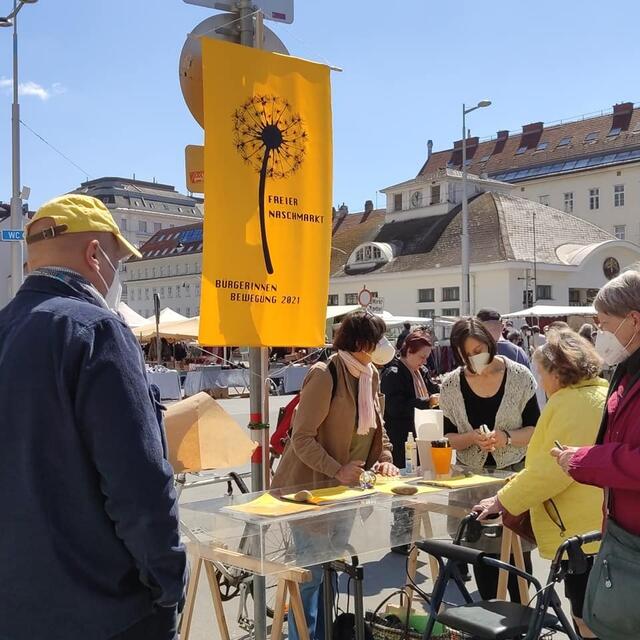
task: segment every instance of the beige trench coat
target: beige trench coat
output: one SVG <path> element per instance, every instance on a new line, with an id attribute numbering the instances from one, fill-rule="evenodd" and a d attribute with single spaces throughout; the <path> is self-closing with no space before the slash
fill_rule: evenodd
<path id="1" fill-rule="evenodd" d="M 292 436 L 284 451 L 271 484 L 272 488 L 294 487 L 302 485 L 316 485 L 333 480 L 342 466 L 350 462 L 349 454 L 357 416 L 357 399 L 348 381 L 349 372 L 340 357 L 335 354 L 332 358 L 336 368 L 336 389 L 333 393 L 333 379 L 326 363 L 318 363 L 311 368 L 304 382 L 299 405 L 293 421 Z M 377 427 L 365 468 L 370 468 L 377 462 L 392 462 L 391 445 L 383 424 L 384 396 L 379 393 L 379 377 L 376 370 L 371 384 L 375 399 Z"/>

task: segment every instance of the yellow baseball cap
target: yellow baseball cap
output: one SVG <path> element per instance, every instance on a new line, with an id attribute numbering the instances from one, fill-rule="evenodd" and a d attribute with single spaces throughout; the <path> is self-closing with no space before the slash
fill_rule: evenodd
<path id="1" fill-rule="evenodd" d="M 108 232 L 114 235 L 125 252 L 138 258 L 142 257 L 140 251 L 136 248 L 124 237 L 109 210 L 100 199 L 89 196 L 77 194 L 68 194 L 53 199 L 41 206 L 27 226 L 27 244 L 69 233 L 92 232 Z M 44 218 L 50 218 L 54 220 L 55 226 L 35 234 L 29 235 L 29 228 L 34 222 Z"/>

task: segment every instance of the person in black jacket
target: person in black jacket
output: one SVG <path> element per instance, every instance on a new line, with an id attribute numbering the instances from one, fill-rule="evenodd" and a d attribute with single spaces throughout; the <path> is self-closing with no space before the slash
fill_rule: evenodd
<path id="1" fill-rule="evenodd" d="M 403 330 L 398 337 L 396 343 L 396 349 L 399 350 L 401 349 L 405 339 L 411 332 L 411 325 L 408 321 L 403 324 Z"/>
<path id="2" fill-rule="evenodd" d="M 381 377 L 381 390 L 385 396 L 385 425 L 389 437 L 393 445 L 393 453 L 394 464 L 399 468 L 405 468 L 405 445 L 409 432 L 415 433 L 414 409 L 426 409 L 436 407 L 438 400 L 438 387 L 429 380 L 425 364 L 432 351 L 431 337 L 426 331 L 417 330 L 407 335 L 400 350 L 400 356 L 392 361 L 384 370 Z"/>

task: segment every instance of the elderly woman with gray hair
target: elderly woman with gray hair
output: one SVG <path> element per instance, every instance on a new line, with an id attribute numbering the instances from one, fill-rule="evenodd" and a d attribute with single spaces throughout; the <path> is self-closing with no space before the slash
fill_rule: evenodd
<path id="1" fill-rule="evenodd" d="M 596 339 L 596 350 L 609 366 L 617 366 L 610 385 L 605 412 L 595 445 L 580 447 L 556 447 L 551 452 L 563 469 L 577 482 L 605 489 L 605 532 L 601 548 L 590 575 L 585 602 L 584 618 L 589 627 L 601 637 L 610 640 L 636 640 L 640 634 L 640 609 L 637 605 L 637 595 L 640 591 L 640 446 L 640 309 L 640 272 L 627 271 L 611 281 L 601 289 L 594 303 L 598 316 L 597 322 L 599 329 Z"/>

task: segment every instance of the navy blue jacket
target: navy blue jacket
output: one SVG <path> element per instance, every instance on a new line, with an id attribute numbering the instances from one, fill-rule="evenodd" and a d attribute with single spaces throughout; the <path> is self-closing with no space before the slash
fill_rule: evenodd
<path id="1" fill-rule="evenodd" d="M 13 301 L 0 311 L 0 577 L 0 640 L 100 640 L 112 637 L 150 614 L 155 606 L 174 607 L 183 598 L 186 558 L 179 539 L 177 505 L 171 468 L 167 460 L 162 425 L 148 387 L 140 349 L 129 327 L 84 288 L 46 276 L 29 276 Z"/>
<path id="2" fill-rule="evenodd" d="M 504 339 L 497 340 L 496 346 L 497 354 L 509 358 L 509 359 L 525 366 L 529 369 L 531 368 L 530 359 L 524 350 L 520 347 Z"/>

